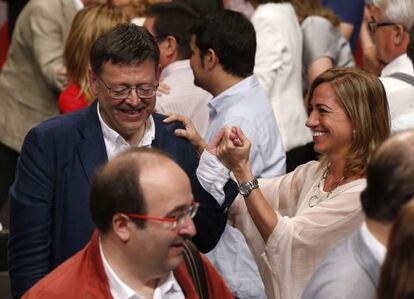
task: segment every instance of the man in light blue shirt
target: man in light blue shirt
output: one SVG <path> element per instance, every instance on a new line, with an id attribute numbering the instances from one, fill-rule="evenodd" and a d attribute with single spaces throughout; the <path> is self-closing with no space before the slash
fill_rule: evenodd
<path id="1" fill-rule="evenodd" d="M 223 187 L 229 178 L 231 173 L 218 160 L 209 148 L 206 150 L 206 142 L 210 143 L 222 127 L 239 126 L 251 141 L 250 159 L 254 176 L 266 178 L 284 174 L 286 167 L 286 157 L 275 118 L 267 96 L 253 73 L 256 48 L 256 36 L 253 25 L 240 14 L 230 11 L 218 11 L 209 13 L 199 23 L 194 26 L 191 47 L 193 54 L 190 60 L 195 79 L 195 84 L 211 93 L 214 97 L 209 104 L 209 114 L 210 122 L 205 139 L 201 138 L 187 120 L 176 116 L 169 118 L 184 120 L 185 129 L 175 131 L 176 135 L 188 138 L 197 148 L 200 155 L 200 162 L 197 173 L 201 185 L 209 190 L 220 204 L 224 199 Z M 257 267 L 251 256 L 244 238 L 239 231 L 228 225 L 218 245 L 208 256 L 238 298 L 265 298 L 263 286 L 258 273 Z"/>

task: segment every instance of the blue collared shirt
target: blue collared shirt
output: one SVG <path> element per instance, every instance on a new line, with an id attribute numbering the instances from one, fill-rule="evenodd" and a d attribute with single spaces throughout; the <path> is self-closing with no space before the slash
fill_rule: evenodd
<path id="1" fill-rule="evenodd" d="M 209 104 L 209 114 L 210 122 L 208 131 L 206 135 L 206 141 L 210 142 L 214 136 L 222 127 L 231 126 L 239 126 L 252 144 L 250 155 L 250 159 L 254 176 L 266 178 L 284 174 L 286 170 L 286 159 L 285 154 L 276 120 L 266 94 L 260 85 L 255 75 L 252 75 L 239 82 L 212 99 Z"/>

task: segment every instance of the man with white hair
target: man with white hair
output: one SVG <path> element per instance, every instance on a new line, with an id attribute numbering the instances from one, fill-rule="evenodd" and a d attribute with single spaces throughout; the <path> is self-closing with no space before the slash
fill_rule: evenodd
<path id="1" fill-rule="evenodd" d="M 380 78 L 385 88 L 388 99 L 391 117 L 392 121 L 401 115 L 414 108 L 414 72 L 413 65 L 406 54 L 409 41 L 409 31 L 413 24 L 414 20 L 414 0 L 373 0 L 374 8 L 372 11 L 372 19 L 368 24 L 374 39 L 378 60 L 385 65 Z"/>
<path id="2" fill-rule="evenodd" d="M 391 131 L 394 132 L 402 131 L 407 129 L 414 128 L 414 107 L 410 110 L 406 111 L 406 113 L 405 113 L 393 120 L 392 124 Z M 407 55 L 411 61 L 414 67 L 414 25 L 413 25 L 410 31 L 410 40 L 409 44 L 407 48 Z"/>

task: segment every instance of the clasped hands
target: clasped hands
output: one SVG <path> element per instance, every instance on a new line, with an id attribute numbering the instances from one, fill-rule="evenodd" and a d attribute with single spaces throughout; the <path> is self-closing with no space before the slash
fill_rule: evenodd
<path id="1" fill-rule="evenodd" d="M 175 121 L 179 121 L 184 125 L 184 129 L 176 129 L 174 133 L 176 136 L 183 137 L 190 141 L 195 147 L 200 156 L 204 150 L 205 150 L 214 155 L 230 170 L 235 174 L 250 169 L 249 158 L 251 143 L 243 133 L 240 128 L 234 126 L 221 128 L 216 134 L 209 144 L 207 144 L 194 127 L 190 120 L 184 116 L 175 114 L 171 114 L 163 121 L 166 123 L 170 123 Z"/>

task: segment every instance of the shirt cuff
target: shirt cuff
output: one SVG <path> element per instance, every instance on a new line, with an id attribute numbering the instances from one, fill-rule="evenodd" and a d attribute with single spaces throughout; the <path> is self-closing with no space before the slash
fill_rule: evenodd
<path id="1" fill-rule="evenodd" d="M 230 172 L 219 160 L 216 156 L 204 150 L 200 158 L 199 164 L 196 173 L 198 179 L 202 187 L 214 197 L 220 206 L 224 203 L 225 199 L 224 187 L 230 177 Z"/>

